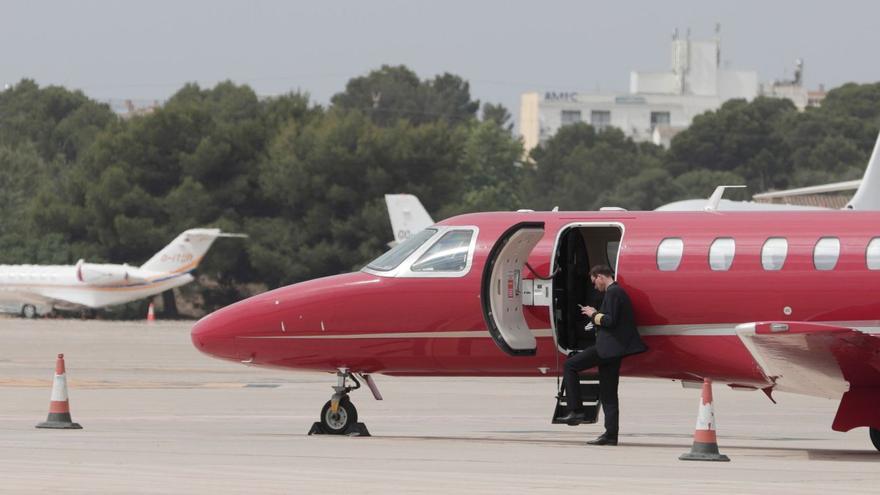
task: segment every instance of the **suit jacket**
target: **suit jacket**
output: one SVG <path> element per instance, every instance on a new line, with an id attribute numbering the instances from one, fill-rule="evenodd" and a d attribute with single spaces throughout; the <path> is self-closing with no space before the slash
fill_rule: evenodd
<path id="1" fill-rule="evenodd" d="M 626 292 L 616 282 L 607 287 L 601 307 L 594 316 L 593 322 L 597 332 L 596 337 L 596 345 L 599 357 L 604 359 L 621 357 L 647 351 L 647 347 L 640 338 L 635 322 L 635 317 L 631 302 Z"/>

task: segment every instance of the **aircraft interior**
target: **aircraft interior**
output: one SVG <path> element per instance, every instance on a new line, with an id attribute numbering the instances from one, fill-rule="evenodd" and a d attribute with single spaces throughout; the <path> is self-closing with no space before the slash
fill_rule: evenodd
<path id="1" fill-rule="evenodd" d="M 585 327 L 589 322 L 581 313 L 579 305 L 600 307 L 603 294 L 592 286 L 589 276 L 590 267 L 605 263 L 617 273 L 617 256 L 623 231 L 617 226 L 602 225 L 604 226 L 574 226 L 564 231 L 561 235 L 556 254 L 556 267 L 553 279 L 553 302 L 555 326 L 559 346 L 570 351 L 583 349 L 593 344 L 595 340 L 595 332 L 591 329 L 586 332 Z"/>

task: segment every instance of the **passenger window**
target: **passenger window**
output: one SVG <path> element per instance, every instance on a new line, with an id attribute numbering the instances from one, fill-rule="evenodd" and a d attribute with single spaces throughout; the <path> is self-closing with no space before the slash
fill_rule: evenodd
<path id="1" fill-rule="evenodd" d="M 787 240 L 784 238 L 768 238 L 762 249 L 762 265 L 764 270 L 773 271 L 781 270 L 785 262 L 787 255 Z"/>
<path id="2" fill-rule="evenodd" d="M 679 238 L 666 238 L 661 241 L 658 247 L 657 254 L 657 266 L 660 271 L 674 271 L 678 269 L 683 255 L 683 241 Z"/>
<path id="3" fill-rule="evenodd" d="M 867 268 L 870 270 L 880 270 L 880 237 L 874 237 L 869 243 L 867 248 L 866 255 Z"/>
<path id="4" fill-rule="evenodd" d="M 733 238 L 716 238 L 710 246 L 709 257 L 709 264 L 712 271 L 725 271 L 729 270 L 733 262 L 735 254 L 735 242 Z"/>
<path id="5" fill-rule="evenodd" d="M 833 270 L 838 260 L 840 252 L 840 242 L 838 238 L 830 237 L 823 237 L 817 242 L 814 249 L 813 256 L 814 265 L 816 269 L 822 271 Z"/>
<path id="6" fill-rule="evenodd" d="M 455 272 L 464 270 L 466 266 L 473 232 L 469 230 L 454 230 L 446 233 L 413 264 L 411 270 L 415 272 Z"/>

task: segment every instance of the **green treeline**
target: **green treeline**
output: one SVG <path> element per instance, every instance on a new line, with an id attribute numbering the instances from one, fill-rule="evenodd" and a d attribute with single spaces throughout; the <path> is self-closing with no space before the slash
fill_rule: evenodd
<path id="1" fill-rule="evenodd" d="M 261 100 L 249 86 L 224 82 L 209 90 L 188 83 L 152 114 L 124 120 L 81 93 L 24 80 L 0 93 L 0 263 L 73 264 L 81 257 L 93 262 L 142 262 L 187 227 L 214 226 L 251 235 L 247 241 L 219 240 L 199 270 L 211 283 L 191 284 L 187 289 L 207 311 L 255 291 L 355 269 L 382 252 L 392 235 L 382 195 L 405 192 L 417 195 L 436 219 L 473 211 L 553 208 L 588 211 L 605 205 L 647 210 L 674 200 L 708 196 L 717 184 L 748 184 L 741 198 L 763 191 L 860 178 L 880 127 L 880 84 L 847 84 L 831 91 L 821 107 L 798 112 L 788 100 L 759 98 L 751 102 L 736 100 L 696 118 L 691 127 L 675 137 L 670 150 L 630 140 L 616 129 L 597 132 L 587 124 L 568 125 L 525 159 L 506 107 L 474 101 L 466 81 L 450 73 L 423 80 L 408 68 L 386 66 L 353 80 L 324 107 L 310 102 L 307 94 L 293 93 Z"/>

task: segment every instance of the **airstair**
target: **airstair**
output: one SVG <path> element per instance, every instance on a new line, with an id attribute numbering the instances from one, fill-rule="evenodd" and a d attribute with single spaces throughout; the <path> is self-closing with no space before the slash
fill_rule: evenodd
<path id="1" fill-rule="evenodd" d="M 601 403 L 600 396 L 600 391 L 598 374 L 579 374 L 581 401 L 581 409 L 585 414 L 585 419 L 576 424 L 596 424 Z M 569 424 L 559 419 L 569 413 L 568 402 L 565 392 L 564 382 L 560 382 L 560 387 L 556 397 L 557 401 L 552 420 L 552 424 Z"/>

